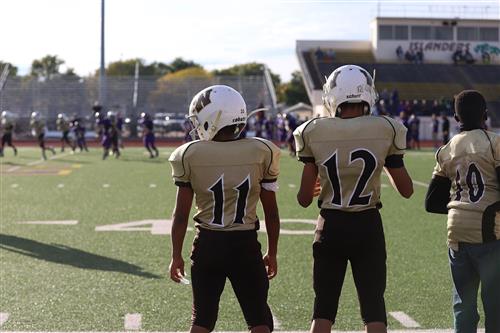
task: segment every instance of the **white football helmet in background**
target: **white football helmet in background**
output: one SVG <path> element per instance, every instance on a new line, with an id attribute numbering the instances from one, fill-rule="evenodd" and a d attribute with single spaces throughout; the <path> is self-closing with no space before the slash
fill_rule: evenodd
<path id="1" fill-rule="evenodd" d="M 344 103 L 357 103 L 366 102 L 369 107 L 367 114 L 371 113 L 372 108 L 378 99 L 378 95 L 375 89 L 374 80 L 370 74 L 363 68 L 355 65 L 344 65 L 334 70 L 328 78 L 323 87 L 323 102 L 331 117 L 338 116 L 339 106 Z"/>
<path id="2" fill-rule="evenodd" d="M 41 113 L 37 111 L 35 111 L 31 113 L 31 119 L 34 120 L 41 120 Z"/>
<path id="3" fill-rule="evenodd" d="M 59 113 L 57 117 L 57 118 L 67 122 L 68 120 L 69 122 L 69 117 L 65 114 L 63 113 Z"/>
<path id="4" fill-rule="evenodd" d="M 188 117 L 193 124 L 196 131 L 200 139 L 205 141 L 212 140 L 219 130 L 229 125 L 246 124 L 247 120 L 247 113 L 246 104 L 240 93 L 231 87 L 223 85 L 216 85 L 205 88 L 195 95 L 190 105 Z"/>

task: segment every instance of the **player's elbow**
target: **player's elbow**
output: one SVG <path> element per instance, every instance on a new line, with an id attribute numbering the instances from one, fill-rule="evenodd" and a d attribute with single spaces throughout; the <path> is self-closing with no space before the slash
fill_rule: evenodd
<path id="1" fill-rule="evenodd" d="M 407 199 L 409 199 L 413 194 L 414 193 L 413 184 L 408 184 L 408 185 L 401 188 L 398 188 L 398 190 L 401 196 Z"/>
<path id="2" fill-rule="evenodd" d="M 300 193 L 297 196 L 297 200 L 300 206 L 307 208 L 312 202 L 312 197 L 310 196 L 304 195 Z"/>

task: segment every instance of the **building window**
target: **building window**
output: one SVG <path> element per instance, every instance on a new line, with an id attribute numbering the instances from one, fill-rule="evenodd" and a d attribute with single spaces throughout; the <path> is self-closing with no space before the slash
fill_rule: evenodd
<path id="1" fill-rule="evenodd" d="M 430 40 L 431 38 L 431 27 L 429 26 L 412 26 L 411 29 L 411 39 L 416 40 Z"/>
<path id="2" fill-rule="evenodd" d="M 477 41 L 478 39 L 478 28 L 476 27 L 458 27 L 457 32 L 457 40 L 462 41 Z"/>
<path id="3" fill-rule="evenodd" d="M 399 40 L 408 40 L 408 26 L 404 25 L 395 25 L 394 28 L 394 39 Z"/>
<path id="4" fill-rule="evenodd" d="M 389 40 L 393 39 L 393 26 L 389 25 L 380 25 L 379 28 L 379 39 L 382 40 Z"/>
<path id="5" fill-rule="evenodd" d="M 438 40 L 450 40 L 450 41 L 454 39 L 453 36 L 453 28 L 451 27 L 434 27 L 434 34 L 433 39 Z"/>
<path id="6" fill-rule="evenodd" d="M 482 41 L 495 41 L 495 42 L 499 41 L 499 28 L 485 27 L 483 28 L 479 28 L 479 40 Z"/>

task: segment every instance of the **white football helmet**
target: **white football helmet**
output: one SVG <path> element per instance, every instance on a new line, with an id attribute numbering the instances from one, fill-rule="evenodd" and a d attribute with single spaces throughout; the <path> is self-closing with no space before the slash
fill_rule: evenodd
<path id="1" fill-rule="evenodd" d="M 68 120 L 69 122 L 69 117 L 65 114 L 63 113 L 59 113 L 57 117 L 57 118 L 67 122 Z"/>
<path id="2" fill-rule="evenodd" d="M 344 65 L 334 70 L 328 78 L 323 87 L 323 102 L 331 117 L 335 117 L 339 115 L 338 109 L 341 104 L 346 103 L 357 103 L 366 102 L 369 107 L 367 114 L 371 114 L 371 109 L 375 104 L 378 98 L 378 95 L 375 89 L 374 80 L 370 74 L 363 68 L 355 65 Z"/>
<path id="3" fill-rule="evenodd" d="M 34 120 L 39 120 L 41 119 L 41 115 L 40 112 L 36 111 L 35 111 L 31 113 L 31 119 Z"/>
<path id="4" fill-rule="evenodd" d="M 206 141 L 212 140 L 219 130 L 229 125 L 246 124 L 247 120 L 247 115 L 246 104 L 241 94 L 231 87 L 223 85 L 216 85 L 205 88 L 195 95 L 190 105 L 189 112 L 189 118 L 198 134 L 200 139 Z"/>

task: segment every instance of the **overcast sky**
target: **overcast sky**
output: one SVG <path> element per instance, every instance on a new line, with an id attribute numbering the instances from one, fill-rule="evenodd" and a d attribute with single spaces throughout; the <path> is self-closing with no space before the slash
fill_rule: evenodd
<path id="1" fill-rule="evenodd" d="M 227 67 L 234 64 L 254 61 L 263 62 L 287 81 L 292 71 L 299 68 L 295 53 L 295 40 L 303 39 L 369 40 L 369 23 L 377 15 L 378 9 L 383 14 L 394 16 L 416 16 L 427 15 L 442 16 L 439 12 L 458 4 L 457 14 L 469 11 L 470 0 L 457 0 L 433 1 L 433 7 L 426 6 L 430 1 L 365 0 L 361 1 L 305 0 L 106 0 L 106 63 L 139 57 L 149 62 L 155 61 L 168 62 L 179 56 L 199 63 L 210 69 Z M 86 75 L 98 68 L 100 59 L 100 0 L 0 0 L 0 60 L 10 62 L 19 67 L 21 75 L 29 70 L 32 60 L 51 54 L 59 56 L 80 75 Z M 499 7 L 500 0 L 474 1 L 474 5 L 482 5 L 491 18 L 500 18 Z"/>

